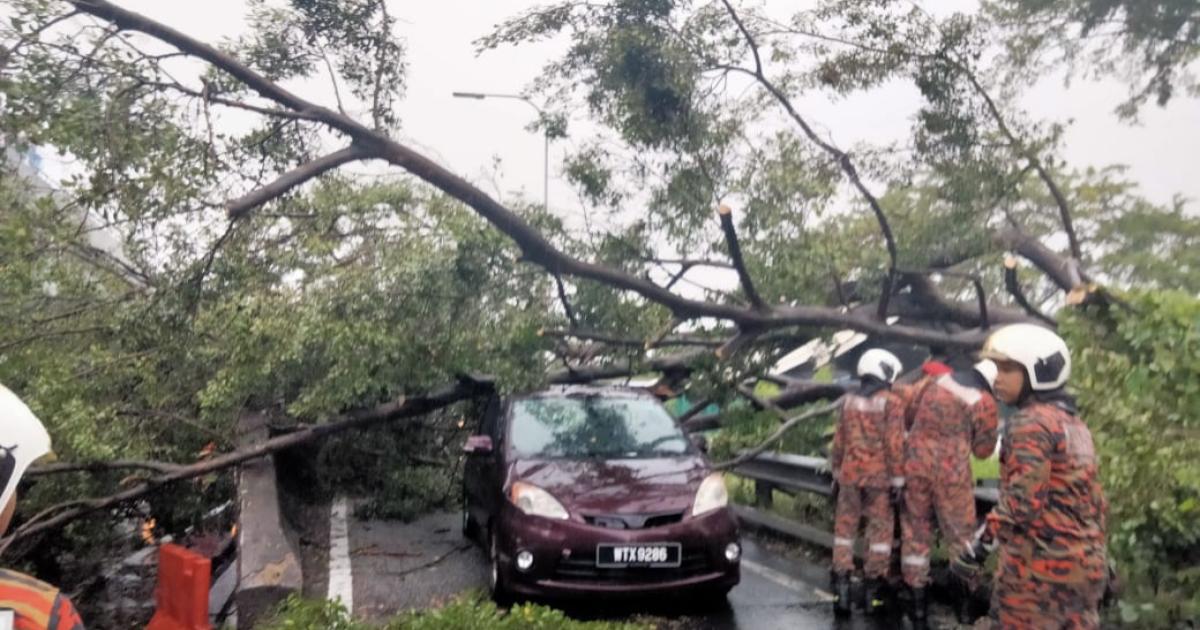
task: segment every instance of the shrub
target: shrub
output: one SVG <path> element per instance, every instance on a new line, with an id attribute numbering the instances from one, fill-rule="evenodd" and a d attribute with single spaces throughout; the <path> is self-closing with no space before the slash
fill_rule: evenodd
<path id="1" fill-rule="evenodd" d="M 469 628 L 513 630 L 648 630 L 651 626 L 644 624 L 602 621 L 577 621 L 569 618 L 561 611 L 545 606 L 528 603 L 514 606 L 508 610 L 500 609 L 490 600 L 477 594 L 470 594 L 458 598 L 440 608 L 406 613 L 385 622 L 374 624 L 352 620 L 341 603 L 324 600 L 308 600 L 293 596 L 284 602 L 271 620 L 261 627 L 265 630 L 458 630 Z"/>
<path id="2" fill-rule="evenodd" d="M 1200 300 L 1179 291 L 1154 291 L 1128 295 L 1129 309 L 1114 307 L 1103 313 L 1069 313 L 1063 317 L 1060 330 L 1074 351 L 1073 387 L 1079 396 L 1082 416 L 1093 432 L 1101 462 L 1102 481 L 1110 504 L 1108 527 L 1110 556 L 1116 559 L 1126 590 L 1118 611 L 1123 622 L 1141 627 L 1171 627 L 1181 621 L 1200 617 Z"/>

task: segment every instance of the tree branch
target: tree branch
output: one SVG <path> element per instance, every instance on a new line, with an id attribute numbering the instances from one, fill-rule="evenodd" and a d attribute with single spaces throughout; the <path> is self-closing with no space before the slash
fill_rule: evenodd
<path id="1" fill-rule="evenodd" d="M 910 284 L 916 294 L 922 295 L 943 309 L 952 310 L 957 306 L 944 299 L 937 290 L 928 276 L 933 273 L 970 280 L 976 294 L 976 326 L 986 330 L 990 327 L 989 310 L 986 293 L 981 280 L 977 274 L 962 273 L 941 269 L 928 269 L 926 270 L 896 270 L 900 273 L 908 275 L 910 279 Z"/>
<path id="2" fill-rule="evenodd" d="M 347 163 L 367 158 L 370 154 L 355 143 L 347 147 L 335 152 L 305 163 L 281 175 L 275 181 L 227 203 L 227 212 L 231 220 L 241 219 L 256 207 L 281 196 L 310 180 Z"/>
<path id="3" fill-rule="evenodd" d="M 569 369 L 550 374 L 547 379 L 549 383 L 564 384 L 587 383 L 607 379 L 629 377 L 641 372 L 661 372 L 665 374 L 689 373 L 693 366 L 711 355 L 705 350 L 692 350 L 670 355 L 653 357 L 643 362 L 624 360 L 616 361 L 609 365 L 595 366 L 576 366 Z"/>
<path id="4" fill-rule="evenodd" d="M 740 282 L 748 300 L 755 309 L 762 311 L 769 309 L 756 290 L 751 276 L 746 266 L 738 238 L 732 215 L 732 209 L 726 205 L 721 205 L 718 209 L 718 214 L 732 263 L 739 277 Z"/>
<path id="5" fill-rule="evenodd" d="M 763 65 L 756 40 L 732 5 L 728 0 L 722 0 L 727 11 L 746 41 L 754 59 L 755 65 L 755 73 L 759 75 L 763 75 Z"/>
<path id="6" fill-rule="evenodd" d="M 766 451 L 786 435 L 786 433 L 802 422 L 837 411 L 841 403 L 841 397 L 830 403 L 816 408 L 787 420 L 770 436 L 754 448 L 744 451 L 731 460 L 714 464 L 712 468 L 719 471 L 732 469 L 756 457 Z"/>
<path id="7" fill-rule="evenodd" d="M 575 338 L 588 341 L 593 341 L 615 346 L 644 348 L 646 341 L 643 339 L 624 337 L 603 332 L 583 329 L 562 330 L 552 329 L 544 329 L 539 332 L 539 336 L 554 338 Z M 719 340 L 685 336 L 664 336 L 656 342 L 655 347 L 680 346 L 718 347 L 723 343 Z"/>
<path id="8" fill-rule="evenodd" d="M 677 422 L 684 424 L 700 414 L 705 409 L 712 404 L 712 399 L 709 397 L 704 397 L 694 404 L 677 418 Z"/>
<path id="9" fill-rule="evenodd" d="M 729 359 L 761 336 L 761 330 L 757 329 L 746 329 L 738 332 L 734 337 L 730 339 L 715 350 L 715 354 L 718 360 L 724 361 Z"/>
<path id="10" fill-rule="evenodd" d="M 1075 230 L 1069 205 L 1063 193 L 1034 150 L 1030 149 L 1008 126 L 1005 119 L 998 106 L 969 65 L 958 59 L 949 59 L 951 63 L 960 69 L 983 100 L 998 129 L 1029 163 L 1046 186 L 1058 208 L 1061 222 L 1067 237 L 1072 256 L 1078 261 L 1083 261 L 1081 246 Z"/>
<path id="11" fill-rule="evenodd" d="M 993 235 L 993 240 L 1002 248 L 1015 252 L 1031 262 L 1050 278 L 1061 290 L 1069 292 L 1085 283 L 1076 260 L 1068 259 L 1056 253 L 1034 238 L 1014 228 L 998 232 Z"/>
<path id="12" fill-rule="evenodd" d="M 25 473 L 25 477 L 32 477 L 52 475 L 76 472 L 85 472 L 94 473 L 121 470 L 143 470 L 165 474 L 177 472 L 187 466 L 172 463 L 146 460 L 114 460 L 109 461 L 79 462 L 75 463 L 65 462 L 31 466 Z"/>
<path id="13" fill-rule="evenodd" d="M 762 65 L 757 43 L 732 5 L 728 0 L 722 0 L 727 12 L 752 50 L 756 61 L 756 69 L 752 71 L 736 66 L 725 66 L 721 69 L 747 74 L 757 80 L 786 111 L 811 141 L 831 156 L 874 213 L 885 240 L 892 268 L 896 268 L 898 261 L 897 245 L 888 220 L 878 200 L 862 181 L 851 158 L 848 154 L 820 138 L 806 120 L 796 109 L 788 96 L 766 76 Z"/>
<path id="14" fill-rule="evenodd" d="M 651 350 L 661 345 L 670 333 L 683 323 L 683 319 L 673 318 L 650 338 L 645 341 L 644 350 Z"/>
<path id="15" fill-rule="evenodd" d="M 1011 256 L 1007 256 L 1004 262 L 1005 272 L 1005 286 L 1014 299 L 1026 312 L 1053 327 L 1057 325 L 1055 320 L 1043 313 L 1029 301 L 1020 285 L 1017 273 L 1017 260 Z"/>
<path id="16" fill-rule="evenodd" d="M 578 328 L 579 324 L 578 320 L 572 308 L 567 296 L 564 284 L 559 274 L 554 274 L 558 295 L 564 311 L 565 315 L 573 328 Z"/>
<path id="17" fill-rule="evenodd" d="M 525 258 L 553 273 L 562 273 L 603 283 L 618 290 L 629 291 L 665 307 L 681 318 L 709 317 L 729 321 L 744 330 L 801 326 L 810 327 L 850 328 L 885 338 L 922 344 L 975 349 L 984 338 L 976 331 L 954 334 L 912 326 L 889 326 L 882 321 L 859 314 L 846 314 L 837 309 L 817 306 L 778 306 L 766 313 L 732 304 L 706 302 L 682 297 L 645 279 L 609 267 L 579 260 L 562 252 L 518 214 L 505 207 L 473 185 L 419 153 L 375 130 L 325 107 L 315 105 L 278 86 L 225 53 L 158 22 L 116 6 L 106 0 L 69 0 L 76 8 L 128 30 L 146 33 L 188 54 L 207 61 L 266 98 L 285 107 L 303 113 L 344 134 L 365 149 L 367 157 L 383 159 L 425 181 L 468 206 L 517 244 Z M 866 189 L 845 154 L 822 142 L 839 159 L 839 163 L 885 225 L 886 221 L 876 199 Z M 776 87 L 763 79 L 812 138 L 821 141 Z M 894 240 L 889 227 L 883 231 L 894 261 Z"/>
<path id="18" fill-rule="evenodd" d="M 381 422 L 419 416 L 477 395 L 490 385 L 485 381 L 464 377 L 458 383 L 427 394 L 410 398 L 403 398 L 374 407 L 352 411 L 339 416 L 324 424 L 309 426 L 295 432 L 275 437 L 254 445 L 176 469 L 145 481 L 131 488 L 109 496 L 72 501 L 52 507 L 26 522 L 9 536 L 0 540 L 0 554 L 14 541 L 58 528 L 82 516 L 139 498 L 170 483 L 194 478 L 218 471 L 289 448 L 345 431 Z"/>

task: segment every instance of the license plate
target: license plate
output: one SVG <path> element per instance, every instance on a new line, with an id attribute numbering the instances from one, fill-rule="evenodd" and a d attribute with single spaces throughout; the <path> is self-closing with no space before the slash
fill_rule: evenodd
<path id="1" fill-rule="evenodd" d="M 681 563 L 681 545 L 676 543 L 622 544 L 615 544 L 608 543 L 597 545 L 597 566 L 610 568 L 629 567 L 678 567 Z"/>

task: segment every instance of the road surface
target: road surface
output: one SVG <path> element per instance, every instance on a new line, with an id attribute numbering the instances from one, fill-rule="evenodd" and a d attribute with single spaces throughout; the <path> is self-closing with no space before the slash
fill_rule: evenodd
<path id="1" fill-rule="evenodd" d="M 311 561 L 305 566 L 306 594 L 342 599 L 358 618 L 384 619 L 401 611 L 434 606 L 464 592 L 486 588 L 487 570 L 484 552 L 460 536 L 458 514 L 434 513 L 407 524 L 391 521 L 360 521 L 353 516 L 352 502 L 337 500 L 328 511 L 328 537 L 321 562 Z M 607 602 L 603 610 L 591 610 L 584 606 L 547 602 L 581 619 L 620 619 L 639 614 L 663 620 L 666 627 L 682 630 L 726 630 L 860 628 L 903 628 L 903 623 L 894 617 L 874 620 L 857 615 L 847 621 L 836 620 L 832 613 L 832 597 L 827 591 L 828 569 L 774 554 L 749 537 L 745 537 L 741 584 L 730 593 L 727 603 L 712 605 L 686 601 L 630 602 L 615 608 Z"/>

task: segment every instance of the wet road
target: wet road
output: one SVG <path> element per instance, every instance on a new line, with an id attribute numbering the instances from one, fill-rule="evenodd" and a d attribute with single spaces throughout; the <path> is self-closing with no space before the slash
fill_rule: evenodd
<path id="1" fill-rule="evenodd" d="M 306 571 L 306 592 L 341 598 L 359 618 L 383 619 L 399 611 L 436 605 L 464 592 L 486 587 L 487 568 L 483 552 L 460 537 L 457 514 L 433 514 L 408 524 L 389 521 L 360 521 L 353 517 L 351 505 L 335 503 L 330 513 L 327 569 L 323 572 Z M 741 582 L 730 594 L 727 602 L 700 602 L 676 600 L 653 602 L 627 602 L 616 608 L 607 602 L 603 610 L 551 602 L 576 618 L 619 619 L 638 615 L 660 620 L 665 628 L 685 630 L 728 630 L 848 628 L 903 628 L 899 619 L 868 620 L 856 615 L 848 621 L 837 621 L 832 614 L 832 597 L 827 591 L 827 568 L 781 557 L 746 537 Z"/>

